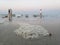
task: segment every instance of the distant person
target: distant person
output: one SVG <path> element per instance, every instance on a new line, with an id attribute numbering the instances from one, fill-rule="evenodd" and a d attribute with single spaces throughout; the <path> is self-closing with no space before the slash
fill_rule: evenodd
<path id="1" fill-rule="evenodd" d="M 12 21 L 12 9 L 9 9 L 8 12 L 8 17 L 9 21 Z"/>
<path id="2" fill-rule="evenodd" d="M 40 9 L 40 18 L 44 17 L 42 15 L 42 9 Z"/>

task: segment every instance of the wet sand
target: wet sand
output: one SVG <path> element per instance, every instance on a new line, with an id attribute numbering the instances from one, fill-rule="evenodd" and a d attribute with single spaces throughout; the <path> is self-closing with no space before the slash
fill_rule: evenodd
<path id="1" fill-rule="evenodd" d="M 15 23 L 8 23 L 10 24 L 5 25 L 7 24 L 0 24 L 0 45 L 60 45 L 60 23 L 52 23 L 54 24 L 48 23 L 41 25 L 50 32 L 52 33 L 52 37 L 43 37 L 39 39 L 31 39 L 33 40 L 27 39 L 28 40 L 21 38 L 23 37 L 17 36 L 16 35 L 14 32 L 14 29 L 15 31 L 18 27 L 19 29 L 19 25 Z"/>

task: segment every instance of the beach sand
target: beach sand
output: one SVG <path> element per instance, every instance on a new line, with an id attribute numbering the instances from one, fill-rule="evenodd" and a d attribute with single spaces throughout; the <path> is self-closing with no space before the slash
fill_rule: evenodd
<path id="1" fill-rule="evenodd" d="M 53 22 L 51 23 L 52 22 L 48 23 L 50 22 L 46 23 L 46 21 L 44 24 L 40 24 L 51 33 L 52 33 L 52 37 L 44 37 L 40 39 L 31 39 L 33 40 L 27 39 L 28 40 L 21 38 L 23 37 L 17 36 L 16 35 L 14 32 L 14 30 L 18 29 L 20 26 L 18 24 L 14 23 L 10 22 L 12 23 L 4 24 L 0 24 L 0 45 L 60 45 L 60 23 Z"/>

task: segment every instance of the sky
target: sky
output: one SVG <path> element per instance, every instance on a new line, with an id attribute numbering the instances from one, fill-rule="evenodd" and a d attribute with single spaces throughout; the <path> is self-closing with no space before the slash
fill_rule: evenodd
<path id="1" fill-rule="evenodd" d="M 27 10 L 38 9 L 42 8 L 43 9 L 60 9 L 60 0 L 0 0 L 0 10 L 6 10 L 10 8 L 16 10 Z"/>

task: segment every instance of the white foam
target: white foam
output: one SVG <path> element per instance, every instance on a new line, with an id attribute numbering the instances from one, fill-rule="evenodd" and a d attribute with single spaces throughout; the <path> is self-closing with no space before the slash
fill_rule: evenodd
<path id="1" fill-rule="evenodd" d="M 33 38 L 38 38 L 42 36 L 45 36 L 49 34 L 48 31 L 41 26 L 39 25 L 33 25 L 26 23 L 28 24 L 24 23 L 20 23 L 19 26 L 20 24 L 20 28 L 14 31 L 16 34 L 21 36 L 26 39 Z"/>
<path id="2" fill-rule="evenodd" d="M 4 23 L 4 21 L 1 17 L 0 20 L 0 24 Z"/>

